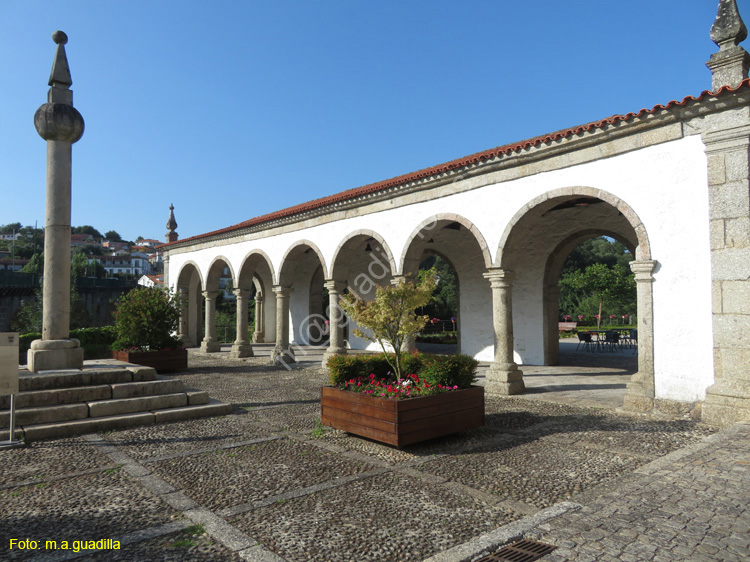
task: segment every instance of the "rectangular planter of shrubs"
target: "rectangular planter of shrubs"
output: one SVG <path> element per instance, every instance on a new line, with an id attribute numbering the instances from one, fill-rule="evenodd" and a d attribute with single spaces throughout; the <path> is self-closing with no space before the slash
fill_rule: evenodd
<path id="1" fill-rule="evenodd" d="M 403 356 L 404 372 L 416 375 L 436 388 L 442 386 L 457 389 L 430 395 L 396 399 L 351 391 L 344 388 L 347 384 L 367 380 L 372 374 L 377 380 L 390 378 L 390 366 L 383 355 L 335 356 L 328 361 L 332 386 L 321 389 L 321 423 L 325 425 L 394 446 L 400 447 L 478 427 L 484 426 L 484 388 L 472 385 L 476 378 L 477 361 L 465 355 L 446 356 L 442 355 L 418 354 Z"/>
<path id="2" fill-rule="evenodd" d="M 331 387 L 322 387 L 321 422 L 325 425 L 377 441 L 400 447 L 484 425 L 484 387 L 474 387 L 456 390 L 436 395 L 397 400 L 364 395 Z"/>
<path id="3" fill-rule="evenodd" d="M 144 366 L 152 367 L 158 372 L 169 372 L 186 369 L 188 361 L 187 349 L 174 349 L 172 350 L 148 351 L 112 351 L 113 358 L 117 360 Z"/>

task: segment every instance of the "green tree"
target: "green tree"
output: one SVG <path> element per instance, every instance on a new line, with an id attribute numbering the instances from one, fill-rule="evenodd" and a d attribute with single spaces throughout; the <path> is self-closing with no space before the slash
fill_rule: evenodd
<path id="1" fill-rule="evenodd" d="M 102 239 L 103 237 L 101 233 L 91 225 L 82 225 L 84 226 L 71 227 L 71 234 L 88 234 L 92 235 L 96 239 Z"/>
<path id="2" fill-rule="evenodd" d="M 458 292 L 457 279 L 455 271 L 449 262 L 440 256 L 435 255 L 427 258 L 420 265 L 420 270 L 425 270 L 434 268 L 437 274 L 438 282 L 433 294 L 433 298 L 424 308 L 422 312 L 432 318 L 449 319 L 457 316 L 458 310 L 458 301 L 457 296 Z"/>
<path id="3" fill-rule="evenodd" d="M 105 232 L 104 238 L 109 241 L 119 242 L 123 240 L 122 239 L 120 235 L 116 231 L 112 230 Z"/>
<path id="4" fill-rule="evenodd" d="M 597 325 L 601 324 L 602 310 L 612 315 L 633 314 L 636 309 L 636 288 L 633 274 L 624 266 L 616 263 L 612 268 L 604 264 L 598 263 L 590 265 L 583 270 L 575 270 L 562 276 L 559 285 L 561 289 L 561 306 L 565 306 L 571 315 L 581 313 L 590 316 L 599 315 Z"/>
<path id="5" fill-rule="evenodd" d="M 117 333 L 117 339 L 113 345 L 113 349 L 118 350 L 137 348 L 143 351 L 170 348 L 181 348 L 181 341 L 173 335 L 177 331 L 180 313 L 180 299 L 175 295 L 159 288 L 149 288 L 143 287 L 131 291 L 121 297 L 116 306 L 115 317 L 115 326 Z"/>
<path id="6" fill-rule="evenodd" d="M 26 273 L 32 273 L 38 275 L 43 275 L 44 257 L 43 251 L 42 253 L 36 253 L 32 255 L 29 261 L 20 271 Z"/>
<path id="7" fill-rule="evenodd" d="M 429 302 L 437 283 L 437 275 L 434 269 L 420 272 L 419 283 L 403 280 L 396 285 L 386 286 L 377 286 L 375 298 L 370 301 L 366 301 L 350 293 L 344 294 L 341 298 L 341 308 L 363 328 L 370 332 L 365 332 L 359 328 L 353 330 L 354 334 L 379 344 L 399 383 L 402 376 L 402 346 L 407 339 L 414 336 L 425 327 L 427 316 L 418 316 L 415 311 Z M 387 345 L 393 348 L 393 360 L 388 353 Z"/>

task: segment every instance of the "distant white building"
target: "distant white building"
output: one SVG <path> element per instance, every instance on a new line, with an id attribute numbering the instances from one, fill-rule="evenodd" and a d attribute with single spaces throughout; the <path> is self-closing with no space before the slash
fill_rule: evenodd
<path id="1" fill-rule="evenodd" d="M 142 275 L 139 279 L 137 283 L 139 286 L 150 287 L 164 287 L 163 275 Z"/>

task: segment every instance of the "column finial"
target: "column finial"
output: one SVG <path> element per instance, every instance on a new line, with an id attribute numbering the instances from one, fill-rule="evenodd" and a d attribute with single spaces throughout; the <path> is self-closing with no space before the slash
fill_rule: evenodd
<path id="1" fill-rule="evenodd" d="M 710 32 L 710 37 L 719 47 L 719 51 L 713 54 L 707 64 L 713 75 L 712 80 L 712 90 L 717 91 L 724 86 L 729 86 L 735 88 L 743 81 L 747 79 L 750 68 L 750 54 L 738 44 L 747 38 L 748 32 L 738 10 L 736 0 L 720 0 L 716 18 Z"/>
<path id="2" fill-rule="evenodd" d="M 740 15 L 737 7 L 736 0 L 720 0 L 717 15 L 710 31 L 710 37 L 720 48 L 720 50 L 725 50 L 739 45 L 739 43 L 746 39 L 748 34 L 747 29 Z"/>
<path id="3" fill-rule="evenodd" d="M 173 204 L 170 204 L 170 213 L 169 218 L 167 222 L 166 227 L 168 231 L 166 235 L 166 239 L 167 243 L 174 242 L 178 240 L 178 233 L 176 232 L 177 224 L 174 215 L 174 208 Z"/>

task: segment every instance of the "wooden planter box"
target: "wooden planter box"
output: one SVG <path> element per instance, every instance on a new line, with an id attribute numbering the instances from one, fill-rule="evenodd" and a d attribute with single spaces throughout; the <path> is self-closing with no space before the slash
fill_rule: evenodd
<path id="1" fill-rule="evenodd" d="M 129 351 L 113 351 L 113 358 L 117 360 L 140 365 L 152 367 L 158 372 L 167 372 L 179 370 L 187 368 L 187 349 L 180 350 L 142 351 L 131 352 Z"/>
<path id="2" fill-rule="evenodd" d="M 484 387 L 473 387 L 431 396 L 397 400 L 370 396 L 329 387 L 322 387 L 321 406 L 321 420 L 322 424 L 354 434 L 399 447 L 477 427 L 484 426 Z"/>

